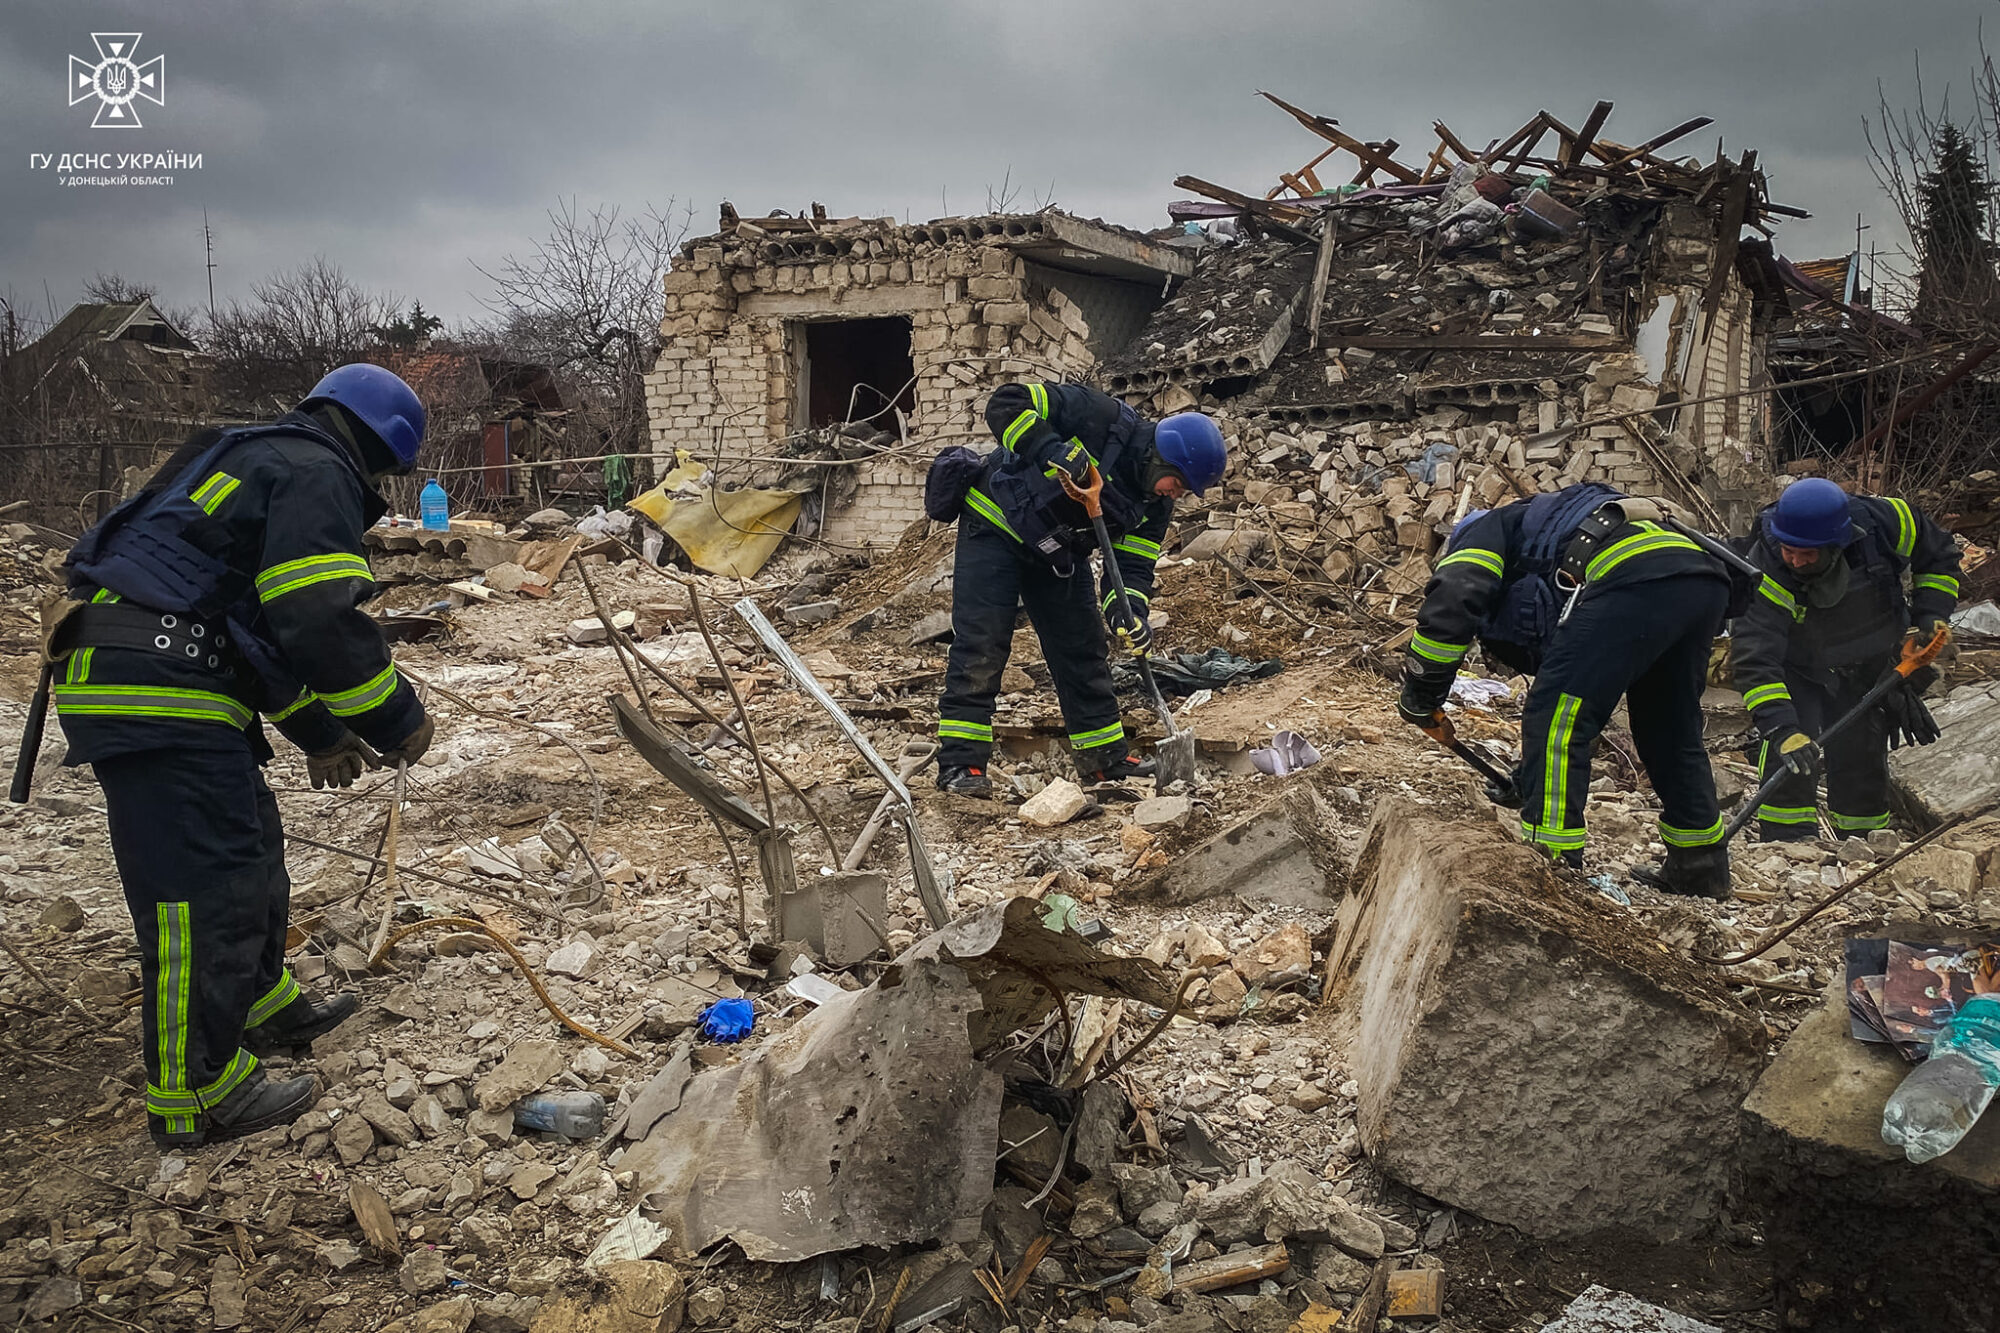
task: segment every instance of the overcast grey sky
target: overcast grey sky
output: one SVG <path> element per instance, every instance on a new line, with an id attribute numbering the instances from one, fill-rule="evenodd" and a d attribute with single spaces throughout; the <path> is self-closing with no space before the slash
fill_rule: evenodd
<path id="1" fill-rule="evenodd" d="M 1881 245 L 1901 244 L 1868 168 L 1861 129 L 1882 79 L 1894 100 L 1914 95 L 1913 58 L 1921 55 L 1928 91 L 1968 90 L 1981 17 L 2000 18 L 1995 0 L 1154 0 L 981 0 L 738 0 L 734 3 L 316 0 L 3 0 L 0 20 L 0 290 L 41 308 L 44 283 L 62 310 L 100 268 L 159 285 L 169 304 L 203 300 L 202 209 L 215 230 L 218 298 L 241 294 L 255 278 L 323 253 L 365 284 L 414 297 L 448 318 L 476 313 L 484 283 L 473 266 L 525 248 L 559 195 L 627 207 L 692 205 L 696 231 L 712 231 L 720 198 L 749 215 L 821 201 L 836 215 L 976 212 L 1009 170 L 1026 207 L 1048 192 L 1065 208 L 1138 227 L 1158 226 L 1183 172 L 1257 193 L 1317 152 L 1319 141 L 1253 94 L 1260 87 L 1340 121 L 1352 134 L 1428 148 L 1436 117 L 1476 144 L 1513 129 L 1541 106 L 1574 125 L 1599 96 L 1617 102 L 1604 134 L 1629 144 L 1698 113 L 1718 123 L 1681 145 L 1689 151 L 1759 149 L 1776 198 L 1817 214 L 1781 229 L 1780 249 L 1802 259 L 1851 249 L 1855 211 L 1867 212 Z M 92 31 L 141 31 L 138 59 L 165 56 L 165 106 L 138 103 L 143 130 L 92 130 L 94 102 L 68 106 L 68 56 L 92 54 Z M 201 152 L 205 166 L 162 188 L 75 188 L 29 166 L 30 153 Z"/>

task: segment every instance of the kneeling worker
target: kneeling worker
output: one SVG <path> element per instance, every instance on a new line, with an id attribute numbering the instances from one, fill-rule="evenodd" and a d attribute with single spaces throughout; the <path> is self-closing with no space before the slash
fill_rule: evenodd
<path id="1" fill-rule="evenodd" d="M 1155 763 L 1130 755 L 1108 664 L 1107 624 L 1124 652 L 1142 653 L 1151 637 L 1147 618 L 1156 565 L 1178 496 L 1201 495 L 1221 478 L 1227 457 L 1217 423 L 1199 412 L 1184 412 L 1150 423 L 1114 397 L 1077 385 L 1026 383 L 1001 387 L 989 398 L 986 421 L 1001 445 L 986 457 L 964 498 L 955 551 L 952 617 L 954 635 L 939 712 L 939 788 L 963 795 L 987 795 L 994 701 L 1008 660 L 1017 608 L 1025 606 L 1051 672 L 1077 767 L 1086 783 L 1151 775 Z M 1120 599 L 1108 574 L 1093 591 L 1088 554 L 1098 547 L 1083 507 L 1064 493 L 1058 471 L 1082 483 L 1094 464 L 1103 476 L 1102 504 L 1128 597 Z"/>
<path id="2" fill-rule="evenodd" d="M 314 1078 L 267 1079 L 258 1056 L 301 1049 L 355 1011 L 355 997 L 310 998 L 283 966 L 290 889 L 278 808 L 258 769 L 273 755 L 256 717 L 262 713 L 307 754 L 312 786 L 349 786 L 371 761 L 415 761 L 429 746 L 433 728 L 411 686 L 399 676 L 379 629 L 359 605 L 375 591 L 361 538 L 388 506 L 375 488 L 384 476 L 409 472 L 425 427 L 425 411 L 409 385 L 382 367 L 351 364 L 329 373 L 297 408 L 269 426 L 199 432 L 157 471 L 144 489 L 84 535 L 67 559 L 70 597 L 46 628 L 57 712 L 71 748 L 66 763 L 91 763 L 105 794 L 112 847 L 140 943 L 149 1130 L 162 1149 L 236 1137 L 297 1119 L 317 1096 Z"/>
<path id="3" fill-rule="evenodd" d="M 1592 751 L 1619 700 L 1626 698 L 1634 744 L 1663 807 L 1658 831 L 1667 848 L 1664 866 L 1639 876 L 1668 892 L 1722 899 L 1730 893 L 1724 830 L 1703 735 L 1700 702 L 1711 643 L 1723 622 L 1732 586 L 1721 563 L 1691 539 L 1661 524 L 1658 504 L 1585 483 L 1474 515 L 1459 524 L 1427 587 L 1404 675 L 1398 711 L 1410 722 L 1426 726 L 1447 699 L 1459 665 L 1476 637 L 1492 660 L 1534 676 L 1522 722 L 1522 762 L 1516 774 L 1523 838 L 1570 865 L 1581 867 Z"/>

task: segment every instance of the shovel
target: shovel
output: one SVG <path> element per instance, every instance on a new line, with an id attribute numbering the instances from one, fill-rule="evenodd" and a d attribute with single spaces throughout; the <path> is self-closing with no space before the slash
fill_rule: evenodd
<path id="1" fill-rule="evenodd" d="M 1136 654 L 1137 666 L 1167 734 L 1155 747 L 1157 787 L 1163 789 L 1178 780 L 1193 788 L 1196 784 L 1193 732 L 1179 730 L 1157 684 L 1145 651 Z M 1101 499 L 1103 479 L 1096 465 L 1088 469 L 1086 485 L 1078 485 L 1062 468 L 1056 471 L 1064 489 L 1071 498 L 1081 504 L 1090 518 L 1102 552 L 1104 567 L 1123 605 L 1127 600 L 1126 590 L 1110 535 L 1104 521 Z"/>
<path id="2" fill-rule="evenodd" d="M 1949 624 L 1940 623 L 1932 639 L 1922 645 L 1908 639 L 1902 644 L 1901 657 L 1862 697 L 1852 709 L 1827 727 L 1815 741 L 1822 749 L 1827 741 L 1866 714 L 1892 689 L 1898 687 L 1917 671 L 1933 662 L 1951 640 Z M 1722 845 L 1726 844 L 1754 818 L 1758 809 L 1777 787 L 1795 774 L 1789 760 L 1785 761 L 1749 797 L 1725 830 Z"/>

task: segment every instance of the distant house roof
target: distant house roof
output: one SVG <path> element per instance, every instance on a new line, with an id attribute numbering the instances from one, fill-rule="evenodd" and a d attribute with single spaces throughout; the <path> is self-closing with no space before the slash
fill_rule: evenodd
<path id="1" fill-rule="evenodd" d="M 84 303 L 74 306 L 43 335 L 23 349 L 19 360 L 28 380 L 46 390 L 60 388 L 61 411 L 96 413 L 107 409 L 123 416 L 157 421 L 165 430 L 211 414 L 210 358 L 148 299 L 125 303 Z"/>
<path id="2" fill-rule="evenodd" d="M 74 306 L 33 345 L 58 354 L 92 343 L 133 342 L 179 351 L 196 351 L 196 344 L 161 312 L 149 298 L 129 303 L 81 303 Z"/>

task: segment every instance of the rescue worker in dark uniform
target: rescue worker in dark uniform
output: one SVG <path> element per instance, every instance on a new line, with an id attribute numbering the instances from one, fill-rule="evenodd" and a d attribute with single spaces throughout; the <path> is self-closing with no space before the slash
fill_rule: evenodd
<path id="1" fill-rule="evenodd" d="M 963 795 L 985 795 L 992 789 L 987 767 L 993 741 L 994 702 L 1009 655 L 1017 608 L 1025 606 L 1053 678 L 1076 766 L 1086 783 L 1151 775 L 1155 762 L 1130 755 L 1107 659 L 1107 625 L 1125 653 L 1143 653 L 1151 638 L 1148 613 L 1157 562 L 1178 496 L 1203 493 L 1222 476 L 1227 451 L 1218 425 L 1206 415 L 1187 411 L 1150 423 L 1117 399 L 1080 385 L 1032 383 L 1005 385 L 990 397 L 985 417 L 1000 446 L 986 456 L 963 500 L 954 562 L 953 633 L 939 719 L 939 788 Z M 1093 592 L 1088 556 L 1098 545 L 1085 510 L 1063 491 L 1059 471 L 1082 483 L 1094 464 L 1104 478 L 1102 505 L 1128 596 L 1121 600 L 1107 572 Z"/>
<path id="2" fill-rule="evenodd" d="M 86 534 L 67 557 L 70 599 L 49 619 L 44 642 L 56 669 L 54 702 L 70 747 L 65 763 L 90 763 L 105 793 L 112 847 L 141 948 L 148 1126 L 162 1149 L 234 1137 L 296 1119 L 318 1095 L 314 1078 L 267 1079 L 258 1056 L 300 1051 L 355 1010 L 353 995 L 314 1000 L 283 966 L 289 894 L 279 810 L 258 769 L 273 756 L 257 719 L 260 713 L 306 753 L 313 787 L 350 785 L 372 762 L 415 761 L 429 745 L 433 726 L 362 604 L 374 591 L 361 537 L 388 508 L 376 489 L 381 477 L 410 470 L 425 428 L 425 410 L 404 381 L 381 367 L 354 364 L 330 372 L 298 407 L 269 426 L 198 433 L 156 472 L 146 487 Z"/>
<path id="3" fill-rule="evenodd" d="M 1763 740 L 1758 760 L 1765 778 L 1783 763 L 1795 771 L 1758 810 L 1760 834 L 1764 840 L 1806 840 L 1817 836 L 1816 787 L 1823 758 L 1831 820 L 1840 833 L 1860 835 L 1889 824 L 1887 748 L 1903 740 L 1926 745 L 1939 734 L 1920 698 L 1937 673 L 1922 667 L 1870 714 L 1850 724 L 1829 741 L 1822 758 L 1814 738 L 1848 711 L 1900 656 L 1900 642 L 1909 633 L 1927 641 L 1956 607 L 1961 559 L 1951 535 L 1900 498 L 1850 497 L 1833 481 L 1807 477 L 1794 482 L 1759 517 L 1748 558 L 1767 574 L 1749 608 L 1732 626 L 1732 671 Z"/>
<path id="4" fill-rule="evenodd" d="M 1659 506 L 1597 484 L 1583 484 L 1471 516 L 1460 524 L 1427 587 L 1404 672 L 1398 711 L 1410 722 L 1425 726 L 1447 699 L 1461 661 L 1478 638 L 1488 658 L 1533 676 L 1522 721 L 1522 758 L 1511 794 L 1488 789 L 1496 800 L 1520 799 L 1523 838 L 1567 864 L 1581 867 L 1593 746 L 1622 696 L 1626 699 L 1634 744 L 1662 805 L 1658 832 L 1667 849 L 1664 866 L 1639 876 L 1669 892 L 1726 899 L 1730 895 L 1723 825 L 1703 736 L 1699 702 L 1712 640 L 1723 624 L 1732 586 L 1722 564 L 1694 541 L 1660 522 Z"/>

